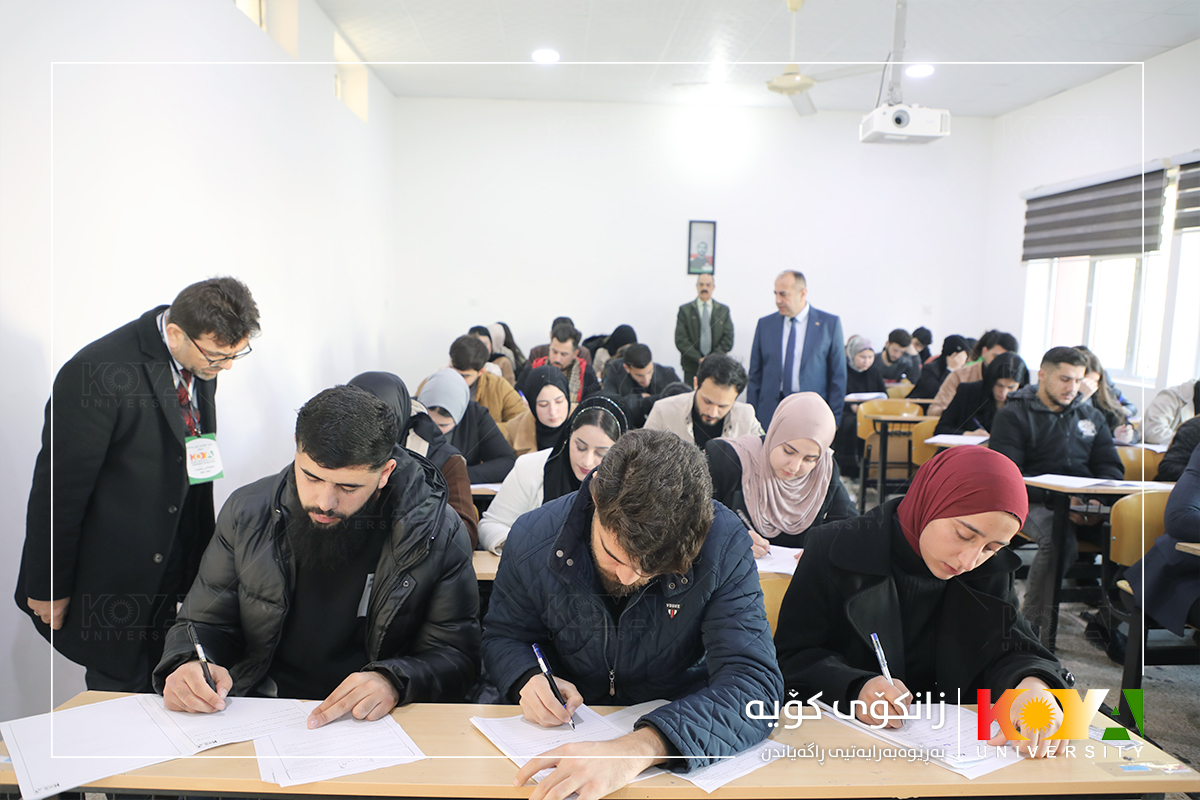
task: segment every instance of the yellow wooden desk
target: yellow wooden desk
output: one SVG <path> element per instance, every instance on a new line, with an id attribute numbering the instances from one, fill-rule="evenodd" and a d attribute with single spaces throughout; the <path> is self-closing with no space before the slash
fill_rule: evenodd
<path id="1" fill-rule="evenodd" d="M 261 782 L 251 742 L 215 748 L 192 758 L 174 760 L 89 784 L 90 789 L 181 794 L 216 794 L 489 798 L 494 797 L 528 797 L 532 787 L 512 787 L 517 768 L 468 722 L 470 716 L 504 717 L 519 713 L 515 706 L 419 704 L 396 710 L 393 715 L 430 759 L 330 781 L 287 788 Z M 823 765 L 814 759 L 784 757 L 709 794 L 676 776 L 660 776 L 625 787 L 610 797 L 667 799 L 816 798 L 1011 796 L 1026 794 L 1148 795 L 1200 791 L 1200 778 L 1195 771 L 1168 776 L 1157 770 L 1120 774 L 1119 765 L 1128 764 L 1111 745 L 1104 756 L 1102 742 L 1075 743 L 1079 754 L 1086 743 L 1095 746 L 1096 760 L 1065 758 L 1022 762 L 970 781 L 935 765 L 918 762 L 824 757 Z M 825 750 L 879 746 L 875 739 L 830 719 L 806 720 L 796 730 L 778 730 L 772 737 L 782 749 L 801 750 L 813 742 Z M 1173 763 L 1177 760 L 1146 743 L 1136 763 Z M 119 696 L 111 693 L 87 692 L 64 704 L 64 708 Z M 0 764 L 0 790 L 15 788 L 16 780 L 10 764 Z M 1112 727 L 1115 723 L 1098 715 L 1094 724 Z M 597 707 L 602 714 L 614 709 Z"/>
<path id="2" fill-rule="evenodd" d="M 1177 542 L 1176 547 L 1177 550 L 1193 555 L 1200 556 L 1200 544 L 1189 542 Z"/>
<path id="3" fill-rule="evenodd" d="M 889 441 L 889 426 L 893 424 L 907 424 L 912 425 L 927 420 L 936 418 L 925 415 L 915 416 L 909 416 L 893 414 L 869 414 L 863 413 L 864 418 L 873 422 L 876 431 L 879 435 L 879 462 L 881 466 L 878 472 L 878 502 L 881 506 L 887 498 L 885 490 L 887 475 L 889 471 L 888 451 Z M 861 477 L 860 494 L 860 512 L 864 505 L 862 498 L 865 498 L 865 490 L 867 478 L 865 474 Z M 911 461 L 909 468 L 911 470 Z"/>

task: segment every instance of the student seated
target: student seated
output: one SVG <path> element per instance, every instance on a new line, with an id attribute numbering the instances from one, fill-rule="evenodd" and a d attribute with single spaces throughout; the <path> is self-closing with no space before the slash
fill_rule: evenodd
<path id="1" fill-rule="evenodd" d="M 568 387 L 566 379 L 561 370 L 551 364 L 527 372 L 520 387 L 530 408 L 509 424 L 506 438 L 518 457 L 550 448 L 556 444 L 561 427 L 571 413 L 571 404 L 568 399 Z"/>
<path id="2" fill-rule="evenodd" d="M 782 699 L 782 685 L 748 536 L 732 512 L 711 500 L 711 484 L 702 453 L 668 431 L 633 430 L 621 437 L 579 489 L 519 518 L 512 529 L 497 573 L 486 619 L 483 650 L 486 671 L 508 702 L 519 703 L 526 720 L 548 728 L 566 724 L 581 703 L 631 705 L 655 699 L 671 701 L 637 720 L 634 733 L 609 741 L 566 744 L 530 760 L 518 773 L 514 784 L 520 786 L 542 769 L 554 769 L 533 795 L 601 797 L 626 785 L 642 770 L 654 764 L 681 771 L 693 770 L 763 741 L 770 731 L 766 721 L 747 717 L 747 704 L 757 700 L 771 706 Z M 557 701 L 530 645 L 539 644 L 553 670 L 566 706 Z"/>
<path id="3" fill-rule="evenodd" d="M 634 328 L 626 324 L 617 326 L 609 336 L 601 335 L 589 338 L 586 343 L 588 347 L 593 353 L 592 366 L 598 380 L 602 380 L 610 360 L 623 355 L 625 350 L 630 346 L 637 343 L 637 335 Z"/>
<path id="4" fill-rule="evenodd" d="M 732 438 L 747 435 L 762 435 L 763 431 L 750 404 L 737 402 L 737 398 L 745 388 L 747 381 L 745 370 L 735 359 L 723 354 L 713 353 L 703 359 L 693 380 L 693 390 L 688 391 L 685 386 L 682 393 L 670 394 L 678 384 L 668 384 L 653 405 L 644 427 L 648 429 L 671 431 L 703 449 L 709 440 L 721 437 Z"/>
<path id="5" fill-rule="evenodd" d="M 1156 481 L 1174 482 L 1179 480 L 1185 469 L 1193 452 L 1200 444 L 1200 418 L 1193 418 L 1179 427 L 1168 449 L 1163 455 L 1159 463 L 1157 474 L 1152 478 Z"/>
<path id="6" fill-rule="evenodd" d="M 998 355 L 1005 352 L 1018 352 L 1018 342 L 1012 335 L 995 330 L 988 330 L 971 349 L 978 354 L 978 358 L 969 362 L 964 366 L 950 372 L 943 381 L 926 413 L 931 416 L 940 416 L 949 405 L 960 383 L 979 381 L 982 377 L 982 369 Z M 967 339 L 969 345 L 973 340 Z"/>
<path id="7" fill-rule="evenodd" d="M 907 396 L 908 399 L 924 399 L 933 398 L 947 375 L 954 370 L 965 366 L 970 351 L 964 337 L 952 334 L 944 339 L 940 355 L 936 358 L 923 364 L 921 374 L 914 387 Z"/>
<path id="8" fill-rule="evenodd" d="M 418 395 L 418 400 L 438 427 L 467 461 L 468 475 L 472 484 L 501 482 L 514 465 L 516 456 L 485 407 L 470 399 L 470 391 L 461 375 L 457 371 L 447 368 L 434 373 L 423 383 Z"/>
<path id="9" fill-rule="evenodd" d="M 503 378 L 485 370 L 488 365 L 488 346 L 475 335 L 464 335 L 453 341 L 450 350 L 450 366 L 464 378 L 470 390 L 470 398 L 487 409 L 502 435 L 507 435 L 507 423 L 528 410 L 517 391 Z M 423 385 L 417 388 L 419 396 Z"/>
<path id="10" fill-rule="evenodd" d="M 880 351 L 878 360 L 880 372 L 887 381 L 899 381 L 905 378 L 910 382 L 915 384 L 919 380 L 921 371 L 921 365 L 912 348 L 912 339 L 910 334 L 902 329 L 895 329 L 890 332 L 885 348 Z"/>
<path id="11" fill-rule="evenodd" d="M 550 343 L 533 347 L 530 352 L 527 363 L 549 358 L 552 349 Z M 577 356 L 587 364 L 592 364 L 593 356 L 588 348 L 582 345 L 582 339 L 578 338 L 575 343 Z M 561 326 L 575 327 L 573 321 L 570 317 L 562 316 L 554 319 L 551 326 L 551 342 L 555 340 L 554 331 Z"/>
<path id="12" fill-rule="evenodd" d="M 973 382 L 961 383 L 951 403 L 938 419 L 935 434 L 989 435 L 998 410 L 1004 407 L 1009 394 L 1028 384 L 1028 370 L 1023 360 L 1015 353 L 1003 353 L 995 358 L 983 371 L 983 380 Z"/>
<path id="13" fill-rule="evenodd" d="M 667 385 L 680 381 L 675 369 L 654 363 L 650 347 L 639 343 L 628 347 L 623 356 L 614 358 L 608 362 L 603 383 L 604 391 L 619 398 L 626 411 L 631 427 L 638 428 L 643 426 L 654 403 Z"/>
<path id="14" fill-rule="evenodd" d="M 488 326 L 473 326 L 467 331 L 470 335 L 474 336 L 484 345 L 488 352 L 487 363 L 483 366 L 487 371 L 504 379 L 511 387 L 515 387 L 515 381 L 516 375 L 512 360 L 509 356 L 495 348 L 493 341 L 494 332 Z M 502 331 L 497 324 L 495 327 L 498 331 Z"/>
<path id="15" fill-rule="evenodd" d="M 981 447 L 959 447 L 940 453 L 919 468 L 905 497 L 891 499 L 865 515 L 814 530 L 781 605 L 775 643 L 786 687 L 804 700 L 821 691 L 821 700 L 845 710 L 853 707 L 859 720 L 874 725 L 886 722 L 871 713 L 881 694 L 898 713 L 925 692 L 948 703 L 975 703 L 977 690 L 990 689 L 994 699 L 1007 689 L 1064 689 L 1074 681 L 1052 653 L 1040 645 L 1026 621 L 1017 613 L 1014 574 L 1021 560 L 1006 547 L 1020 528 L 1028 508 L 1021 472 L 1004 456 Z M 1025 732 L 1031 741 L 1022 743 L 1038 757 L 1051 754 L 1057 742 L 1039 741 L 1034 731 Z M 877 633 L 893 679 L 884 679 L 869 634 Z M 1003 732 L 988 744 L 1004 744 Z M 886 727 L 899 727 L 900 720 L 890 719 Z M 866 706 L 849 706 L 856 699 Z"/>
<path id="16" fill-rule="evenodd" d="M 1135 440 L 1135 431 L 1127 419 L 1136 414 L 1136 407 L 1131 404 L 1132 410 L 1124 405 L 1123 397 L 1110 382 L 1098 357 L 1087 348 L 1078 345 L 1077 349 L 1083 353 L 1086 360 L 1085 374 L 1080 391 L 1083 400 L 1089 402 L 1102 413 L 1115 441 L 1121 443 L 1129 443 Z"/>
<path id="17" fill-rule="evenodd" d="M 564 323 L 554 327 L 547 356 L 531 358 L 518 378 L 518 384 L 524 384 L 528 372 L 541 366 L 550 365 L 559 368 L 566 378 L 568 386 L 568 398 L 573 405 L 600 390 L 600 383 L 581 353 L 580 345 L 581 333 L 571 325 Z"/>
<path id="18" fill-rule="evenodd" d="M 1155 444 L 1168 444 L 1181 424 L 1193 418 L 1200 407 L 1200 380 L 1190 380 L 1182 384 L 1164 389 L 1157 394 L 1147 407 L 1143 426 L 1145 442 Z"/>
<path id="19" fill-rule="evenodd" d="M 885 382 L 875 363 L 875 355 L 871 341 L 863 336 L 852 335 L 845 347 L 847 363 L 846 376 L 846 395 L 868 393 L 886 394 Z M 857 411 L 859 403 L 845 403 L 845 410 L 835 438 L 834 451 L 841 474 L 856 479 L 860 473 L 858 463 L 863 451 L 863 442 L 857 436 Z"/>
<path id="20" fill-rule="evenodd" d="M 497 322 L 487 328 L 491 334 L 494 350 L 502 353 L 512 360 L 514 370 L 517 375 L 521 373 L 527 361 L 526 357 L 516 342 L 507 323 L 503 322 Z"/>
<path id="21" fill-rule="evenodd" d="M 602 460 L 612 446 L 628 428 L 623 410 L 612 398 L 593 395 L 576 408 L 567 424 L 559 426 L 554 446 L 520 456 L 480 520 L 480 540 L 484 548 L 500 555 L 511 528 L 519 516 L 559 497 L 577 490 L 581 483 Z"/>
<path id="22" fill-rule="evenodd" d="M 414 413 L 410 396 L 405 384 L 397 375 L 385 372 L 365 372 L 350 380 L 349 384 L 366 390 L 388 405 L 398 420 L 397 443 L 410 452 L 426 458 L 440 471 L 447 485 L 448 492 L 447 501 L 464 522 L 473 548 L 478 544 L 478 518 L 472 495 L 465 458 L 451 445 L 423 409 Z"/>
<path id="23" fill-rule="evenodd" d="M 766 555 L 772 542 L 789 547 L 803 547 L 805 534 L 810 528 L 856 515 L 854 505 L 842 483 L 831 446 L 837 427 L 829 407 L 817 393 L 805 392 L 787 396 L 778 406 L 765 436 L 750 435 L 733 439 L 714 439 L 704 449 L 713 483 L 713 497 L 740 516 L 748 529 L 755 557 Z"/>
<path id="24" fill-rule="evenodd" d="M 924 365 L 931 360 L 932 356 L 930 349 L 933 340 L 933 336 L 930 330 L 926 327 L 921 326 L 912 331 L 912 347 L 924 371 Z"/>
<path id="25" fill-rule="evenodd" d="M 388 405 L 358 387 L 340 386 L 321 392 L 304 405 L 297 415 L 295 460 L 283 470 L 235 491 L 225 503 L 193 584 L 166 639 L 153 679 L 169 710 L 208 713 L 224 710 L 227 695 L 325 700 L 309 715 L 308 726 L 313 729 L 351 712 L 356 719 L 380 719 L 401 703 L 458 701 L 477 678 L 479 663 L 478 591 L 467 534 L 460 519 L 446 507 L 446 489 L 433 466 L 396 445 L 398 422 Z M 192 624 L 208 658 L 215 691 L 208 686 L 188 632 Z"/>

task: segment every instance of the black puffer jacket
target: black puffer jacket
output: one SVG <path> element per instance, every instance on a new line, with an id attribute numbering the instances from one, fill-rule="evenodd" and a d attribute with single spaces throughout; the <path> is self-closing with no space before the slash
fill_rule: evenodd
<path id="1" fill-rule="evenodd" d="M 479 666 L 478 592 L 467 533 L 460 519 L 446 503 L 446 485 L 434 465 L 397 447 L 393 452 L 397 465 L 387 483 L 392 489 L 382 500 L 393 508 L 391 539 L 380 556 L 368 609 L 367 650 L 371 662 L 363 669 L 386 673 L 400 693 L 401 703 L 454 701 L 461 698 L 477 677 Z M 287 515 L 283 497 L 289 465 L 284 471 L 236 490 L 221 510 L 215 534 L 201 561 L 199 573 L 166 640 L 163 657 L 154 674 L 154 688 L 161 694 L 166 678 L 179 666 L 195 658 L 185 625 L 193 621 L 209 659 L 230 669 L 234 695 L 250 695 L 267 674 L 283 630 L 295 578 L 295 565 L 286 535 Z"/>
<path id="2" fill-rule="evenodd" d="M 1200 444 L 1200 417 L 1196 417 L 1180 425 L 1171 441 L 1170 446 L 1161 459 L 1154 481 L 1178 481 L 1186 468 L 1193 453 Z"/>

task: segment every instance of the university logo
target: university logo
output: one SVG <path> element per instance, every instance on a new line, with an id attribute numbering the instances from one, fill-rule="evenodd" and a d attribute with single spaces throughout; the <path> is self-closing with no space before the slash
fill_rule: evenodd
<path id="1" fill-rule="evenodd" d="M 1023 690 L 1010 689 L 1005 691 L 993 706 L 990 690 L 978 690 L 978 738 L 985 741 L 990 739 L 992 724 L 997 723 L 1008 741 L 1024 741 L 1029 739 L 1017 730 L 1018 723 L 1022 730 L 1038 732 L 1045 740 L 1087 740 L 1089 736 L 1089 725 L 1107 696 L 1107 690 L 1089 690 L 1082 696 L 1073 689 Z M 1144 723 L 1142 690 L 1127 689 L 1122 692 L 1127 707 L 1134 717 L 1137 731 L 1141 732 Z M 1106 728 L 1102 738 L 1106 741 L 1129 740 L 1129 732 L 1123 727 Z M 1113 709 L 1112 716 L 1118 716 L 1118 709 Z"/>
<path id="2" fill-rule="evenodd" d="M 667 612 L 669 617 L 673 619 L 681 608 L 680 604 L 666 603 Z"/>

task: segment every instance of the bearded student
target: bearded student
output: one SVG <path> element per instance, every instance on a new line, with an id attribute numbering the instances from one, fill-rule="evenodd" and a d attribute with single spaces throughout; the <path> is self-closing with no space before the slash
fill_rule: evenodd
<path id="1" fill-rule="evenodd" d="M 349 713 L 359 719 L 378 720 L 398 705 L 416 702 L 447 702 L 461 699 L 479 672 L 478 592 L 468 537 L 461 519 L 447 506 L 447 486 L 435 466 L 396 445 L 398 422 L 390 406 L 357 386 L 340 386 L 322 391 L 299 409 L 294 462 L 278 473 L 236 490 L 223 507 L 196 579 L 169 634 L 153 679 L 169 710 L 206 713 L 223 710 L 227 695 L 324 699 L 309 717 L 308 726 L 313 729 Z M 189 635 L 192 627 L 208 658 L 215 690 L 208 686 Z"/>

